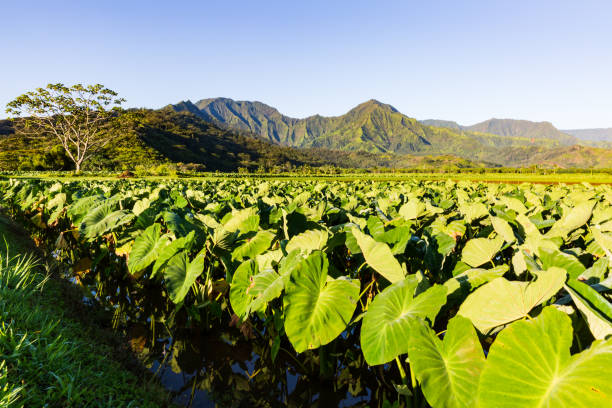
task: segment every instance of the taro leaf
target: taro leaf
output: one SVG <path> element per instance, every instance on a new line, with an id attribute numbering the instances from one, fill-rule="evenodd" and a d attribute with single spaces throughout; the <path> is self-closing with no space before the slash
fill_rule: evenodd
<path id="1" fill-rule="evenodd" d="M 256 256 L 256 260 L 258 264 L 259 270 L 272 269 L 274 265 L 280 261 L 283 257 L 283 253 L 281 249 L 273 250 Z"/>
<path id="2" fill-rule="evenodd" d="M 577 205 L 573 208 L 559 220 L 555 223 L 546 235 L 549 237 L 556 237 L 556 236 L 565 238 L 571 232 L 587 223 L 592 214 L 592 212 L 595 202 L 593 201 L 586 201 Z"/>
<path id="3" fill-rule="evenodd" d="M 185 251 L 177 254 L 170 259 L 164 271 L 164 278 L 166 282 L 166 286 L 170 299 L 175 303 L 179 303 L 183 301 L 190 288 L 195 282 L 198 277 L 202 274 L 204 265 L 204 255 L 199 255 L 190 262 L 188 258 L 188 253 Z"/>
<path id="4" fill-rule="evenodd" d="M 411 334 L 408 341 L 408 353 L 411 367 L 420 383 L 424 395 L 432 407 L 444 407 L 453 408 L 474 407 L 476 398 L 480 374 L 485 364 L 485 359 L 481 344 L 474 328 L 469 320 L 460 316 L 456 316 L 449 321 L 444 340 L 440 340 L 426 322 L 415 319 L 411 327 Z"/>
<path id="5" fill-rule="evenodd" d="M 288 338 L 297 352 L 302 352 L 308 349 L 315 349 L 332 341 L 346 328 L 354 312 L 359 295 L 360 286 L 358 280 L 352 280 L 342 277 L 335 280 L 328 276 L 328 261 L 326 256 L 323 252 L 317 251 L 301 262 L 293 272 L 284 297 L 285 323 L 285 329 Z"/>
<path id="6" fill-rule="evenodd" d="M 130 273 L 135 274 L 143 270 L 157 259 L 161 251 L 169 242 L 168 237 L 164 235 L 161 235 L 161 224 L 153 224 L 141 233 L 135 240 L 129 255 L 128 266 Z"/>
<path id="7" fill-rule="evenodd" d="M 247 289 L 247 293 L 253 300 L 247 307 L 246 312 L 248 313 L 252 310 L 264 310 L 270 301 L 280 296 L 281 292 L 286 286 L 289 281 L 290 276 L 293 271 L 300 263 L 303 259 L 300 250 L 294 250 L 281 259 L 279 266 L 279 273 L 270 268 L 264 270 L 253 276 L 251 286 Z"/>
<path id="8" fill-rule="evenodd" d="M 436 284 L 414 298 L 415 292 L 419 283 L 415 275 L 411 275 L 403 280 L 395 283 L 385 289 L 375 297 L 364 316 L 361 331 L 361 346 L 365 359 L 369 365 L 383 364 L 393 360 L 397 356 L 408 352 L 408 341 L 410 334 L 410 321 L 414 319 L 427 319 L 433 321 L 441 307 L 446 303 L 446 287 Z"/>
<path id="9" fill-rule="evenodd" d="M 251 238 L 246 240 L 243 244 L 237 247 L 232 253 L 232 260 L 236 259 L 241 260 L 247 258 L 253 258 L 262 253 L 269 248 L 275 236 L 272 232 L 263 230 L 258 232 L 255 236 Z"/>
<path id="10" fill-rule="evenodd" d="M 426 207 L 424 203 L 420 201 L 416 200 L 411 200 L 400 207 L 398 214 L 403 218 L 407 220 L 413 220 L 418 218 L 426 212 Z"/>
<path id="11" fill-rule="evenodd" d="M 407 245 L 412 236 L 410 227 L 406 225 L 393 228 L 376 238 L 376 240 L 387 243 L 387 244 L 391 245 L 391 252 L 395 255 L 404 253 Z"/>
<path id="12" fill-rule="evenodd" d="M 247 290 L 247 294 L 253 298 L 252 302 L 247 307 L 246 311 L 248 314 L 250 310 L 264 310 L 268 303 L 274 299 L 280 296 L 289 279 L 289 275 L 282 276 L 272 269 L 267 269 L 258 273 L 253 277 L 251 286 Z"/>
<path id="13" fill-rule="evenodd" d="M 535 282 L 529 282 L 509 281 L 502 277 L 496 279 L 482 286 L 468 296 L 459 309 L 459 314 L 470 319 L 474 325 L 484 335 L 494 328 L 528 316 L 529 311 L 536 306 L 551 298 L 562 288 L 567 276 L 566 271 L 552 266 L 548 271 L 542 271 Z"/>
<path id="14" fill-rule="evenodd" d="M 505 220 L 501 218 L 497 217 L 491 216 L 491 221 L 496 233 L 504 239 L 508 243 L 515 241 L 514 233 L 509 223 Z"/>
<path id="15" fill-rule="evenodd" d="M 487 206 L 482 203 L 468 203 L 459 205 L 459 210 L 469 224 L 473 221 L 486 216 L 489 214 Z"/>
<path id="16" fill-rule="evenodd" d="M 454 238 L 443 232 L 442 232 L 435 235 L 435 239 L 437 243 L 437 252 L 442 255 L 447 256 L 452 252 L 456 245 L 456 242 Z"/>
<path id="17" fill-rule="evenodd" d="M 258 213 L 256 215 L 257 207 L 250 207 L 242 210 L 235 210 L 225 216 L 222 221 L 222 225 L 215 229 L 213 237 L 213 243 L 217 245 L 224 242 L 230 234 L 238 231 L 243 234 L 248 232 L 257 231 L 260 219 Z"/>
<path id="18" fill-rule="evenodd" d="M 531 254 L 537 254 L 540 249 L 544 248 L 552 250 L 558 250 L 560 246 L 558 240 L 556 243 L 554 240 L 545 238 L 541 234 L 536 235 L 528 235 L 523 244 L 523 248 Z"/>
<path id="19" fill-rule="evenodd" d="M 501 248 L 504 241 L 500 236 L 494 239 L 480 238 L 470 239 L 463 248 L 461 260 L 472 267 L 478 267 L 490 261 L 493 257 Z"/>
<path id="20" fill-rule="evenodd" d="M 612 305 L 592 287 L 579 281 L 570 279 L 566 284 L 565 287 L 578 309 L 584 317 L 588 325 L 591 332 L 596 339 L 604 339 L 612 335 Z"/>
<path id="21" fill-rule="evenodd" d="M 233 275 L 230 287 L 230 303 L 235 314 L 241 318 L 245 316 L 248 308 L 253 298 L 254 297 L 247 292 L 252 283 L 252 277 L 258 273 L 258 267 L 255 260 L 247 260 L 241 264 L 235 271 Z"/>
<path id="22" fill-rule="evenodd" d="M 578 408 L 607 407 L 612 406 L 612 378 L 605 374 L 612 364 L 612 341 L 596 341 L 587 350 L 570 356 L 570 347 L 572 343 L 572 326 L 570 318 L 564 313 L 552 307 L 546 307 L 541 314 L 532 321 L 520 321 L 514 323 L 500 333 L 490 349 L 480 381 L 477 405 L 482 408 L 512 408 L 516 407 L 533 408 L 574 407 Z"/>
<path id="23" fill-rule="evenodd" d="M 465 271 L 444 282 L 444 285 L 447 289 L 449 297 L 460 294 L 460 292 L 467 293 L 488 282 L 496 278 L 503 276 L 510 268 L 506 265 L 501 265 L 491 269 L 484 269 L 476 268 Z"/>
<path id="24" fill-rule="evenodd" d="M 604 251 L 607 255 L 607 256 L 611 258 L 610 262 L 612 262 L 612 235 L 603 233 L 596 227 L 591 230 L 594 239 Z"/>
<path id="25" fill-rule="evenodd" d="M 147 198 L 143 198 L 142 200 L 136 201 L 132 209 L 132 211 L 137 217 L 151 206 L 151 201 Z"/>
<path id="26" fill-rule="evenodd" d="M 195 225 L 189 222 L 178 214 L 172 211 L 164 211 L 163 218 L 165 222 L 168 229 L 178 238 L 186 236 L 191 232 L 196 230 Z"/>
<path id="27" fill-rule="evenodd" d="M 591 283 L 591 280 L 595 280 L 597 282 L 604 281 L 605 277 L 608 267 L 609 262 L 607 258 L 600 258 L 589 268 L 584 271 L 579 277 L 578 279 L 586 281 Z"/>
<path id="28" fill-rule="evenodd" d="M 105 200 L 103 196 L 99 195 L 89 196 L 81 198 L 77 200 L 72 203 L 67 211 L 67 215 L 71 220 L 74 225 L 79 225 L 84 217 L 88 215 L 94 209 L 102 204 Z"/>
<path id="29" fill-rule="evenodd" d="M 48 201 L 46 207 L 50 209 L 57 207 L 62 208 L 63 208 L 66 203 L 67 197 L 68 196 L 64 193 L 60 193 L 56 195 L 55 195 L 52 199 Z"/>
<path id="30" fill-rule="evenodd" d="M 307 252 L 323 249 L 327 243 L 329 236 L 327 231 L 323 230 L 308 230 L 304 232 L 296 235 L 291 238 L 287 244 L 286 251 L 290 252 L 297 249 Z"/>
<path id="31" fill-rule="evenodd" d="M 392 283 L 400 281 L 404 279 L 405 275 L 403 270 L 396 258 L 395 258 L 387 244 L 375 241 L 373 238 L 363 233 L 354 227 L 351 231 L 361 250 L 368 265 Z"/>
<path id="32" fill-rule="evenodd" d="M 165 267 L 168 261 L 176 254 L 181 251 L 185 249 L 189 249 L 193 243 L 195 235 L 195 231 L 191 231 L 186 237 L 179 238 L 173 241 L 168 245 L 162 248 L 161 249 L 158 256 L 155 260 L 155 263 L 152 270 L 151 277 L 152 278 L 156 275 L 161 268 Z"/>
<path id="33" fill-rule="evenodd" d="M 224 231 L 230 232 L 234 232 L 239 230 L 243 233 L 247 232 L 252 231 L 254 226 L 258 225 L 259 221 L 259 217 L 256 213 L 257 211 L 257 207 L 252 207 L 244 209 L 232 211 L 232 214 L 227 214 L 224 218 L 222 227 Z"/>
<path id="34" fill-rule="evenodd" d="M 571 278 L 576 278 L 582 274 L 586 269 L 584 265 L 574 256 L 561 251 L 557 249 L 552 249 L 540 247 L 538 253 L 538 255 L 542 263 L 544 269 L 546 270 L 552 267 L 557 267 L 566 270 Z"/>
<path id="35" fill-rule="evenodd" d="M 384 225 L 380 218 L 376 216 L 370 216 L 367 221 L 367 225 L 370 235 L 377 240 L 381 240 L 381 236 L 385 233 Z"/>
<path id="36" fill-rule="evenodd" d="M 539 236 L 541 235 L 537 227 L 528 217 L 523 214 L 520 214 L 516 217 L 516 221 L 520 224 L 523 229 L 525 233 L 525 237 L 532 236 Z"/>
<path id="37" fill-rule="evenodd" d="M 120 210 L 112 211 L 116 203 L 108 202 L 97 207 L 86 216 L 83 219 L 81 226 L 82 232 L 86 238 L 92 240 L 125 224 L 131 221 L 135 217 L 132 213 L 125 210 Z"/>
<path id="38" fill-rule="evenodd" d="M 520 214 L 527 212 L 527 208 L 525 206 L 519 199 L 512 197 L 506 196 L 500 197 L 500 201 L 506 205 L 508 209 L 510 209 Z"/>

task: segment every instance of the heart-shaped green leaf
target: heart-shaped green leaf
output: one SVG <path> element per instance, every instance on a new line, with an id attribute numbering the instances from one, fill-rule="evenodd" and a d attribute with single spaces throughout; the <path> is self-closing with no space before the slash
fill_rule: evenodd
<path id="1" fill-rule="evenodd" d="M 572 343 L 572 326 L 570 318 L 564 313 L 548 306 L 534 321 L 520 321 L 514 323 L 501 332 L 491 347 L 480 381 L 477 405 L 482 408 L 540 408 L 569 407 L 584 408 L 612 406 L 612 378 L 605 374 L 612 365 L 612 341 L 593 343 L 590 348 L 578 354 L 570 355 L 570 347 Z"/>
<path id="2" fill-rule="evenodd" d="M 503 238 L 506 242 L 510 243 L 516 240 L 512 228 L 508 222 L 502 218 L 491 216 L 491 222 L 494 228 L 495 232 Z"/>
<path id="3" fill-rule="evenodd" d="M 328 276 L 328 260 L 323 252 L 315 251 L 298 265 L 291 275 L 291 280 L 287 285 L 284 299 L 285 321 L 285 328 L 287 336 L 297 352 L 302 352 L 308 349 L 314 349 L 331 342 L 346 328 L 354 312 L 359 295 L 360 286 L 358 280 L 352 280 L 344 278 L 333 279 Z"/>
<path id="4" fill-rule="evenodd" d="M 161 270 L 166 266 L 168 261 L 176 254 L 181 251 L 185 249 L 189 249 L 193 243 L 195 238 L 195 231 L 191 231 L 187 236 L 176 239 L 166 246 L 161 248 L 152 269 L 151 278 L 157 275 L 157 273 Z"/>
<path id="5" fill-rule="evenodd" d="M 612 335 L 612 304 L 609 302 L 594 289 L 586 284 L 574 279 L 569 279 L 565 287 L 578 309 L 584 317 L 588 325 L 591 332 L 596 339 L 605 339 Z"/>
<path id="6" fill-rule="evenodd" d="M 481 344 L 474 328 L 469 320 L 460 316 L 456 316 L 449 321 L 446 333 L 442 342 L 435 333 L 424 321 L 415 319 L 411 327 L 411 334 L 408 341 L 408 352 L 410 365 L 421 385 L 421 389 L 427 400 L 432 407 L 441 407 L 456 408 L 471 407 L 475 405 L 480 374 L 485 363 L 485 359 Z"/>
<path id="7" fill-rule="evenodd" d="M 501 277 L 494 280 L 482 286 L 468 296 L 457 313 L 470 319 L 476 328 L 484 334 L 494 328 L 528 316 L 530 310 L 553 296 L 562 288 L 567 276 L 567 272 L 559 268 L 552 267 L 547 271 L 542 271 L 535 282 L 529 282 L 509 281 Z"/>
<path id="8" fill-rule="evenodd" d="M 439 285 L 432 286 L 424 292 L 414 297 L 419 282 L 414 274 L 410 276 L 388 287 L 375 297 L 364 316 L 361 331 L 361 345 L 364 356 L 369 365 L 383 364 L 393 360 L 397 356 L 408 352 L 408 340 L 410 333 L 410 320 L 416 318 L 433 320 L 442 306 L 446 301 L 446 287 Z"/>
<path id="9" fill-rule="evenodd" d="M 203 271 L 204 263 L 204 255 L 199 255 L 190 263 L 187 252 L 181 252 L 170 259 L 164 271 L 164 276 L 168 293 L 171 300 L 175 303 L 179 303 L 183 301 L 190 288 Z"/>
<path id="10" fill-rule="evenodd" d="M 247 313 L 247 311 L 253 299 L 253 296 L 247 292 L 253 283 L 253 278 L 258 272 L 258 266 L 256 260 L 248 260 L 239 265 L 239 267 L 234 272 L 230 286 L 230 303 L 234 312 L 238 317 L 243 318 Z"/>
<path id="11" fill-rule="evenodd" d="M 403 280 L 405 276 L 403 269 L 392 253 L 388 245 L 384 243 L 376 241 L 371 237 L 363 233 L 354 227 L 351 231 L 357 242 L 361 250 L 368 265 L 392 283 Z"/>
<path id="12" fill-rule="evenodd" d="M 574 256 L 561 251 L 557 249 L 553 249 L 542 247 L 538 249 L 538 256 L 542 262 L 543 268 L 547 270 L 552 267 L 557 267 L 565 270 L 569 274 L 570 278 L 576 278 L 582 274 L 586 269 L 584 265 Z"/>
<path id="13" fill-rule="evenodd" d="M 493 257 L 502 247 L 504 239 L 500 237 L 494 239 L 480 238 L 470 239 L 463 248 L 461 260 L 472 267 L 478 267 L 490 261 Z"/>
<path id="14" fill-rule="evenodd" d="M 165 235 L 161 235 L 161 224 L 153 224 L 143 231 L 135 240 L 129 255 L 128 266 L 130 273 L 134 274 L 143 270 L 155 261 L 158 257 L 162 249 L 169 243 L 169 239 Z"/>
<path id="15" fill-rule="evenodd" d="M 488 282 L 496 278 L 504 275 L 510 268 L 506 265 L 501 265 L 491 269 L 479 269 L 481 268 L 470 269 L 463 272 L 444 282 L 444 286 L 448 289 L 448 297 L 460 294 L 459 292 L 467 293 Z"/>
<path id="16" fill-rule="evenodd" d="M 258 232 L 255 236 L 247 240 L 241 245 L 236 248 L 232 253 L 232 259 L 242 260 L 246 258 L 253 258 L 262 253 L 269 248 L 275 236 L 272 232 L 263 230 Z"/>
<path id="17" fill-rule="evenodd" d="M 323 249 L 327 243 L 329 236 L 326 230 L 309 230 L 292 237 L 287 244 L 286 249 L 287 253 L 297 249 L 307 252 Z"/>

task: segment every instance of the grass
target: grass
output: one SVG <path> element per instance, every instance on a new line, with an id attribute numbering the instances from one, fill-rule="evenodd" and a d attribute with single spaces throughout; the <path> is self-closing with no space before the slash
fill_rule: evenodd
<path id="1" fill-rule="evenodd" d="M 0 262 L 0 407 L 156 407 L 169 405 L 169 395 L 160 385 L 150 379 L 150 375 L 140 367 L 127 350 L 121 350 L 120 341 L 114 334 L 95 324 L 97 318 L 95 310 L 82 304 L 75 288 L 67 282 L 45 276 L 32 253 L 32 245 L 5 219 L 0 216 L 0 241 L 10 240 L 10 247 L 1 251 Z M 75 313 L 77 307 L 81 308 L 80 313 Z"/>

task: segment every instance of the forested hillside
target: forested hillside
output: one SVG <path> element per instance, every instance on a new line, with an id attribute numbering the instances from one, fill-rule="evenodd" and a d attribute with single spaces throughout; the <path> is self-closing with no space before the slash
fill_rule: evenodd
<path id="1" fill-rule="evenodd" d="M 120 136 L 87 164 L 88 169 L 133 169 L 139 166 L 150 167 L 166 163 L 180 163 L 191 169 L 204 170 L 236 171 L 241 168 L 252 170 L 286 170 L 302 166 L 334 166 L 350 168 L 386 167 L 390 168 L 455 166 L 460 167 L 480 167 L 484 164 L 450 155 L 432 156 L 420 156 L 332 150 L 316 147 L 300 149 L 273 144 L 253 134 L 244 134 L 221 128 L 190 113 L 178 113 L 170 109 L 156 110 L 139 110 L 124 128 Z M 71 170 L 71 163 L 52 136 L 34 137 L 15 134 L 11 121 L 0 121 L 0 166 L 1 170 L 32 169 Z"/>
<path id="2" fill-rule="evenodd" d="M 188 101 L 171 106 L 178 111 L 187 111 L 198 115 L 205 120 L 236 131 L 250 132 L 277 144 L 298 147 L 322 147 L 336 150 L 404 153 L 454 154 L 467 158 L 476 157 L 485 158 L 490 149 L 511 146 L 524 146 L 539 145 L 552 147 L 561 145 L 560 140 L 552 139 L 502 135 L 453 129 L 426 125 L 401 113 L 390 105 L 373 100 L 362 103 L 345 114 L 337 117 L 325 117 L 317 115 L 302 119 L 296 119 L 283 115 L 276 109 L 260 102 L 236 101 L 226 98 L 203 99 L 195 104 Z"/>

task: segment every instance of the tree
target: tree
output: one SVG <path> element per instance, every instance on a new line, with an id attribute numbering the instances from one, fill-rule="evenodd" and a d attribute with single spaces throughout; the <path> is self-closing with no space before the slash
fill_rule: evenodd
<path id="1" fill-rule="evenodd" d="M 6 112 L 15 119 L 16 126 L 20 132 L 39 136 L 52 135 L 58 139 L 67 155 L 74 162 L 76 173 L 80 172 L 83 163 L 114 139 L 119 134 L 115 131 L 119 121 L 120 105 L 126 100 L 122 98 L 118 98 L 118 94 L 100 84 L 88 85 L 77 84 L 69 87 L 61 83 L 57 83 L 25 93 L 7 104 Z"/>

